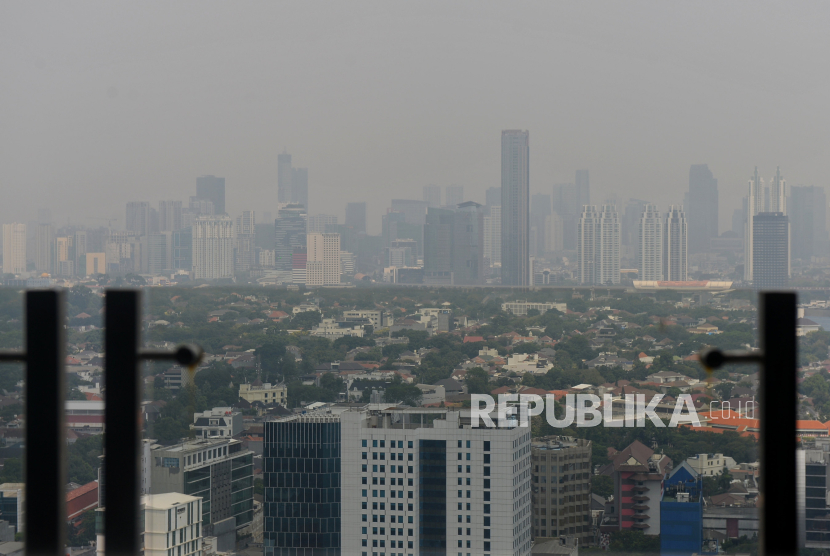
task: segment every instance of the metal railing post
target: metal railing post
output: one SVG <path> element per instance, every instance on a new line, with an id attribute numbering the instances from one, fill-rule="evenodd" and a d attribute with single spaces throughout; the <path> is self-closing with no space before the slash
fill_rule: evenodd
<path id="1" fill-rule="evenodd" d="M 26 409 L 25 456 L 25 512 L 21 517 L 25 524 L 25 554 L 35 556 L 56 556 L 64 554 L 66 533 L 66 456 L 65 405 L 65 320 L 64 316 L 65 294 L 58 290 L 39 290 L 26 292 L 26 306 L 25 403 Z"/>

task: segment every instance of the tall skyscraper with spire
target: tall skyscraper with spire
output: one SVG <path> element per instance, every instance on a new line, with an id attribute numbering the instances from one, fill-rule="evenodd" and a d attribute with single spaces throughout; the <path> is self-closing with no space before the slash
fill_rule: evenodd
<path id="1" fill-rule="evenodd" d="M 780 277 L 782 273 L 789 277 L 790 267 L 790 226 L 788 217 L 787 198 L 788 191 L 786 182 L 777 166 L 775 175 L 770 179 L 769 186 L 765 187 L 764 180 L 759 176 L 757 166 L 749 182 L 747 200 L 747 210 L 745 240 L 744 277 L 746 281 L 758 282 L 763 287 L 778 287 L 781 283 Z M 758 232 L 764 233 L 763 245 L 759 244 Z M 766 276 L 759 279 L 755 272 L 760 269 Z M 770 272 L 775 275 L 775 279 L 769 279 Z M 786 259 L 785 269 L 780 262 Z M 756 222 L 762 214 L 762 221 Z"/>
<path id="2" fill-rule="evenodd" d="M 529 213 L 529 132 L 520 130 L 506 130 L 502 132 L 501 151 L 501 174 L 502 192 L 501 214 L 502 224 L 501 273 L 503 285 L 525 286 L 530 284 L 531 274 L 529 255 L 530 224 Z"/>

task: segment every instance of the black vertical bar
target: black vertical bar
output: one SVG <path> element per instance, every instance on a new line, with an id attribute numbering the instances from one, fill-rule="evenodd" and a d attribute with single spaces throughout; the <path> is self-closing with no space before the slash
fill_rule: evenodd
<path id="1" fill-rule="evenodd" d="M 760 459 L 762 503 L 760 529 L 761 551 L 765 556 L 794 555 L 798 552 L 796 497 L 796 420 L 797 416 L 796 379 L 796 321 L 797 313 L 795 293 L 762 293 L 760 297 L 760 336 L 764 359 L 760 380 L 760 441 L 761 455 Z"/>
<path id="2" fill-rule="evenodd" d="M 25 515 L 18 518 L 24 523 L 25 551 L 29 556 L 58 556 L 64 553 L 66 526 L 65 500 L 66 496 L 65 378 L 64 294 L 57 290 L 40 290 L 26 292 L 26 390 Z"/>
<path id="3" fill-rule="evenodd" d="M 140 293 L 135 290 L 118 290 L 108 289 L 105 298 L 105 375 L 106 393 L 105 442 L 105 465 L 104 469 L 106 492 L 104 524 L 105 538 L 105 550 L 108 555 L 134 556 L 140 552 L 139 535 L 139 455 L 140 427 L 139 423 L 140 395 L 138 365 L 138 354 L 140 323 Z"/>

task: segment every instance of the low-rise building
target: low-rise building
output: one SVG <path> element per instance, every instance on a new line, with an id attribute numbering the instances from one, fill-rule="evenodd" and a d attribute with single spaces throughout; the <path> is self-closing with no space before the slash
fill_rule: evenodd
<path id="1" fill-rule="evenodd" d="M 194 414 L 194 423 L 193 428 L 197 437 L 205 438 L 214 437 L 231 437 L 235 436 L 243 431 L 243 425 L 242 414 L 230 407 L 217 407 L 203 412 Z"/>
<path id="2" fill-rule="evenodd" d="M 507 302 L 502 304 L 502 310 L 513 314 L 519 316 L 527 315 L 528 310 L 534 309 L 539 311 L 540 313 L 544 313 L 550 310 L 556 310 L 565 313 L 567 309 L 566 303 L 538 303 L 523 301 L 516 301 L 514 302 Z"/>
<path id="3" fill-rule="evenodd" d="M 343 312 L 343 319 L 347 321 L 358 319 L 367 319 L 376 330 L 388 325 L 387 318 L 385 312 L 381 310 L 350 310 Z"/>
<path id="4" fill-rule="evenodd" d="M 258 402 L 265 404 L 279 403 L 284 406 L 287 404 L 287 386 L 283 383 L 271 384 L 273 383 L 263 383 L 258 379 L 250 384 L 240 384 L 239 393 L 239 397 L 251 403 Z"/>
<path id="5" fill-rule="evenodd" d="M 366 334 L 363 325 L 347 321 L 339 322 L 334 319 L 323 319 L 320 324 L 311 330 L 311 335 L 323 337 L 333 340 L 346 336 L 357 337 L 362 337 Z"/>
<path id="6" fill-rule="evenodd" d="M 143 552 L 145 556 L 202 556 L 202 526 L 200 518 L 203 511 L 201 498 L 174 492 L 162 494 L 142 496 L 142 508 L 144 528 L 143 533 Z"/>
<path id="7" fill-rule="evenodd" d="M 86 400 L 69 400 L 65 402 L 65 416 L 67 428 L 77 433 L 94 434 L 100 434 L 104 432 L 104 402 L 99 400 L 94 401 Z"/>
<path id="8" fill-rule="evenodd" d="M 711 454 L 700 454 L 687 458 L 686 463 L 698 474 L 704 476 L 713 476 L 722 474 L 724 469 L 735 465 L 735 461 L 731 458 L 725 458 L 723 454 L 709 453 Z"/>

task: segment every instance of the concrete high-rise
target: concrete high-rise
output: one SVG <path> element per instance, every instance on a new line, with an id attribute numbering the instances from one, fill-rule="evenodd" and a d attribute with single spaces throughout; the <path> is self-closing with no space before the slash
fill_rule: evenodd
<path id="1" fill-rule="evenodd" d="M 218 215 L 222 215 L 226 213 L 225 200 L 225 177 L 207 176 L 202 176 L 197 178 L 197 197 L 201 199 L 210 200 L 213 204 L 214 214 Z"/>
<path id="2" fill-rule="evenodd" d="M 427 220 L 424 230 L 424 283 L 441 284 L 482 284 L 484 280 L 484 218 L 482 206 L 473 202 L 466 202 L 451 208 L 429 208 L 427 215 Z"/>
<path id="3" fill-rule="evenodd" d="M 20 223 L 11 223 L 7 224 L 3 224 L 3 274 L 18 274 L 25 273 L 27 269 L 27 262 L 26 247 L 27 243 L 26 224 Z"/>
<path id="4" fill-rule="evenodd" d="M 603 205 L 599 211 L 595 205 L 586 205 L 578 223 L 577 246 L 578 275 L 580 283 L 602 285 L 620 283 L 620 224 L 615 205 Z"/>
<path id="5" fill-rule="evenodd" d="M 769 191 L 769 205 L 765 212 L 788 214 L 787 205 L 787 186 L 786 181 L 780 173 L 780 168 L 777 166 L 775 176 L 770 180 Z"/>
<path id="6" fill-rule="evenodd" d="M 159 201 L 158 215 L 160 232 L 181 230 L 182 226 L 182 201 L 168 200 L 166 201 Z"/>
<path id="7" fill-rule="evenodd" d="M 497 267 L 501 265 L 501 205 L 494 205 L 489 207 L 489 215 L 483 216 L 483 225 L 484 235 L 483 239 L 484 249 L 484 257 L 490 267 Z"/>
<path id="8" fill-rule="evenodd" d="M 747 209 L 745 221 L 744 248 L 745 253 L 744 260 L 744 281 L 752 281 L 753 277 L 753 273 L 754 237 L 753 233 L 754 227 L 754 219 L 756 215 L 765 212 L 764 205 L 764 192 L 765 188 L 763 179 L 759 175 L 757 167 L 756 167 L 753 175 L 748 181 Z"/>
<path id="9" fill-rule="evenodd" d="M 295 248 L 299 247 L 306 248 L 307 214 L 305 209 L 302 205 L 290 204 L 278 210 L 275 226 L 275 241 L 274 245 L 275 255 L 275 269 L 282 271 L 292 271 L 292 259 Z"/>
<path id="10" fill-rule="evenodd" d="M 638 246 L 637 244 L 638 276 L 639 280 L 656 281 L 663 280 L 664 221 L 663 216 L 654 204 L 645 204 L 639 222 Z"/>
<path id="11" fill-rule="evenodd" d="M 581 216 L 578 221 L 577 238 L 577 262 L 578 266 L 577 275 L 578 279 L 581 284 L 594 284 L 596 256 L 597 235 L 599 222 L 599 214 L 595 205 L 585 205 Z"/>
<path id="12" fill-rule="evenodd" d="M 445 205 L 451 207 L 464 203 L 464 190 L 463 186 L 452 185 L 445 187 Z"/>
<path id="13" fill-rule="evenodd" d="M 351 202 L 346 205 L 345 220 L 345 225 L 353 230 L 355 234 L 364 233 L 368 230 L 366 224 L 367 218 L 366 216 L 367 210 L 365 202 Z"/>
<path id="14" fill-rule="evenodd" d="M 485 195 L 485 202 L 488 212 L 490 207 L 495 206 L 501 206 L 501 187 L 491 187 L 486 190 Z"/>
<path id="15" fill-rule="evenodd" d="M 502 262 L 501 269 L 502 285 L 519 286 L 529 285 L 531 281 L 530 255 L 529 251 L 530 235 L 529 203 L 530 199 L 529 188 L 529 131 L 513 130 L 506 130 L 502 132 L 501 149 L 501 187 L 502 191 L 501 214 L 502 221 L 501 230 L 502 237 L 501 258 Z"/>
<path id="16" fill-rule="evenodd" d="M 308 168 L 292 168 L 292 203 L 303 205 L 308 213 L 309 208 L 308 189 Z"/>
<path id="17" fill-rule="evenodd" d="M 255 234 L 256 226 L 255 211 L 250 210 L 246 210 L 236 219 L 235 232 L 235 271 L 239 272 L 243 272 L 247 271 L 256 264 L 255 257 Z"/>
<path id="18" fill-rule="evenodd" d="M 753 288 L 761 290 L 785 288 L 788 282 L 789 272 L 789 224 L 788 217 L 779 211 L 754 215 L 752 232 L 753 240 L 752 272 Z"/>
<path id="19" fill-rule="evenodd" d="M 336 233 L 309 233 L 306 237 L 307 244 L 306 273 L 306 286 L 320 286 L 340 284 L 341 263 L 340 258 L 340 235 Z"/>
<path id="20" fill-rule="evenodd" d="M 549 242 L 547 238 L 545 222 L 551 216 L 551 199 L 550 195 L 544 194 L 533 194 L 531 197 L 530 210 L 530 253 L 535 257 L 541 257 L 551 250 L 549 247 Z"/>
<path id="21" fill-rule="evenodd" d="M 218 216 L 200 216 L 195 219 L 192 228 L 192 255 L 194 279 L 212 280 L 234 278 L 234 224 L 232 219 L 225 215 Z"/>
<path id="22" fill-rule="evenodd" d="M 688 247 L 687 221 L 682 207 L 677 205 L 671 205 L 666 216 L 664 231 L 665 238 L 664 242 L 663 265 L 663 279 L 669 281 L 685 281 L 689 278 L 687 273 Z"/>
<path id="23" fill-rule="evenodd" d="M 590 204 L 590 189 L 587 170 L 578 171 L 579 183 L 573 183 L 557 184 L 553 186 L 552 211 L 562 217 L 563 229 L 563 250 L 577 250 L 577 228 L 584 206 Z"/>
<path id="24" fill-rule="evenodd" d="M 277 155 L 277 175 L 278 197 L 278 203 L 285 204 L 291 203 L 292 195 L 292 168 L 291 155 L 285 151 L 281 154 Z"/>
<path id="25" fill-rule="evenodd" d="M 787 205 L 791 219 L 791 235 L 792 259 L 799 259 L 806 262 L 810 261 L 812 257 L 823 257 L 828 255 L 827 201 L 824 188 L 817 186 L 795 186 L 790 189 L 790 197 Z"/>
<path id="26" fill-rule="evenodd" d="M 126 206 L 126 216 L 125 225 L 126 231 L 135 232 L 140 236 L 144 236 L 149 233 L 151 224 L 150 219 L 150 207 L 148 202 L 128 202 Z"/>
<path id="27" fill-rule="evenodd" d="M 36 233 L 36 247 L 35 266 L 37 271 L 43 273 L 53 273 L 55 269 L 55 237 L 52 225 L 48 223 L 38 223 Z"/>
<path id="28" fill-rule="evenodd" d="M 307 221 L 307 233 L 335 233 L 338 225 L 337 217 L 333 215 L 328 215 L 320 214 L 318 215 L 308 216 Z"/>
<path id="29" fill-rule="evenodd" d="M 718 237 L 719 224 L 718 220 L 719 214 L 719 202 L 717 181 L 706 164 L 695 164 L 690 167 L 689 179 L 688 202 L 686 209 L 688 214 L 689 238 L 689 253 L 705 252 L 709 250 L 710 239 Z"/>
<path id="30" fill-rule="evenodd" d="M 431 184 L 423 186 L 423 201 L 427 203 L 429 207 L 436 207 L 436 208 L 441 206 L 441 186 Z"/>

